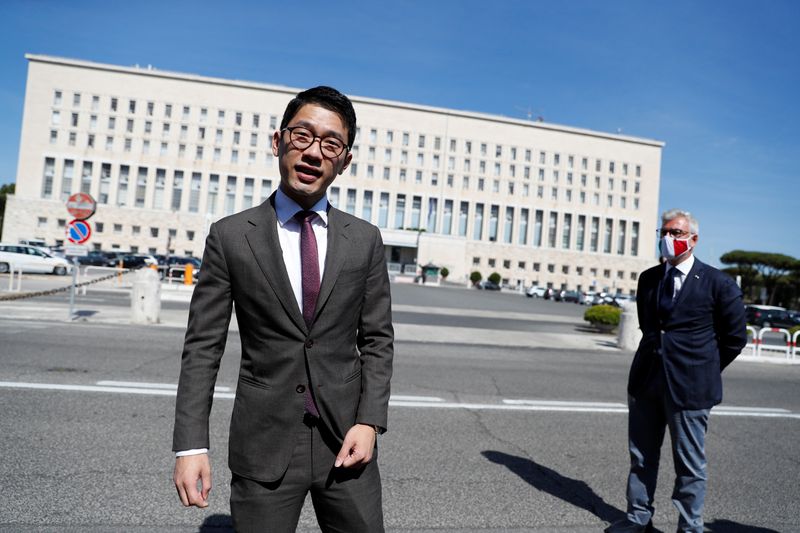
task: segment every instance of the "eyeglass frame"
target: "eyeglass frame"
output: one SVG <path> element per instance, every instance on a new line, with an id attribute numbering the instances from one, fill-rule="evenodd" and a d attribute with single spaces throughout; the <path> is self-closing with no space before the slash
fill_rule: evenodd
<path id="1" fill-rule="evenodd" d="M 694 235 L 694 233 L 690 231 L 685 231 L 678 228 L 657 228 L 656 233 L 661 237 L 665 236 L 667 233 L 674 238 L 681 238 Z"/>
<path id="2" fill-rule="evenodd" d="M 281 134 L 287 130 L 289 133 L 289 143 L 295 148 L 302 151 L 306 150 L 311 147 L 312 144 L 318 140 L 320 145 L 320 152 L 325 159 L 337 159 L 350 150 L 350 146 L 345 142 L 334 136 L 329 135 L 324 137 L 316 135 L 307 127 L 300 125 L 296 126 L 288 126 L 280 130 Z M 326 139 L 333 139 L 343 144 L 343 150 L 334 156 L 329 156 L 325 154 L 321 143 Z M 309 132 L 312 138 L 309 144 L 302 148 L 295 144 L 292 138 L 292 132 L 297 129 L 302 129 Z"/>

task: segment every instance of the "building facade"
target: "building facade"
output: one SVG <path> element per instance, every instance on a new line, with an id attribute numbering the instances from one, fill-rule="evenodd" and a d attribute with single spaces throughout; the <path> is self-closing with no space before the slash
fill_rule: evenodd
<path id="1" fill-rule="evenodd" d="M 359 124 L 350 168 L 328 189 L 331 204 L 381 227 L 391 272 L 414 272 L 417 263 L 448 267 L 451 281 L 466 281 L 472 271 L 500 274 L 505 284 L 633 293 L 639 272 L 655 263 L 657 213 L 662 142 L 525 120 L 352 96 Z M 209 225 L 219 218 L 264 202 L 280 183 L 277 162 L 271 153 L 271 139 L 286 105 L 299 89 L 160 71 L 149 67 L 125 67 L 27 54 L 29 65 L 15 195 L 8 198 L 2 241 L 41 239 L 53 245 L 65 242 L 66 200 L 73 192 L 88 192 L 98 201 L 90 244 L 91 248 L 201 256 Z"/>

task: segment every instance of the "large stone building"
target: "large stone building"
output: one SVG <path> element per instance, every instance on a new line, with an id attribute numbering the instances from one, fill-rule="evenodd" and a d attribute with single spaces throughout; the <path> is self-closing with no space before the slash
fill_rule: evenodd
<path id="1" fill-rule="evenodd" d="M 654 263 L 662 142 L 526 120 L 352 96 L 359 122 L 351 167 L 328 191 L 332 204 L 381 227 L 391 270 L 413 272 L 416 262 L 449 268 L 451 280 L 465 281 L 471 271 L 498 272 L 506 284 L 633 292 L 639 272 Z M 279 184 L 278 166 L 271 152 L 271 139 L 287 103 L 299 89 L 160 71 L 150 67 L 125 67 L 28 54 L 29 66 L 15 195 L 8 199 L 3 240 L 43 239 L 49 244 L 63 244 L 69 216 L 64 205 L 70 193 L 89 192 L 98 201 L 90 244 L 93 248 L 201 255 L 208 226 L 216 219 L 263 202 Z"/>

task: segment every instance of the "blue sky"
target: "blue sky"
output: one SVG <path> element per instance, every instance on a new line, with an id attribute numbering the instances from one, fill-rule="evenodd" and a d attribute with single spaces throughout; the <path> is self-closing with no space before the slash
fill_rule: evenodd
<path id="1" fill-rule="evenodd" d="M 350 94 L 525 118 L 528 109 L 548 122 L 657 139 L 666 142 L 662 161 L 660 210 L 677 206 L 694 212 L 701 222 L 701 238 L 697 255 L 715 265 L 722 253 L 735 249 L 777 252 L 800 258 L 799 174 L 800 138 L 800 3 L 792 0 L 746 1 L 516 1 L 430 0 L 386 2 L 158 1 L 121 2 L 36 0 L 2 0 L 0 12 L 0 184 L 14 182 L 26 77 L 25 53 L 46 54 L 122 65 L 151 64 L 159 69 L 301 87 L 328 84 Z"/>

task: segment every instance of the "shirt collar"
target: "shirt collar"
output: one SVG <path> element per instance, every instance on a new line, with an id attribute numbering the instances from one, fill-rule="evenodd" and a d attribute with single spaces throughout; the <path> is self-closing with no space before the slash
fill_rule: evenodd
<path id="1" fill-rule="evenodd" d="M 665 277 L 670 275 L 670 270 L 673 268 L 677 268 L 680 272 L 683 277 L 687 276 L 694 264 L 695 260 L 694 256 L 692 253 L 687 259 L 676 266 L 666 263 L 667 268 L 665 270 Z"/>
<path id="2" fill-rule="evenodd" d="M 296 213 L 304 209 L 287 195 L 279 187 L 276 192 L 275 203 L 276 215 L 281 226 L 284 226 L 288 221 L 292 220 Z M 328 220 L 328 215 L 327 211 L 328 203 L 327 195 L 324 195 L 321 199 L 312 206 L 310 210 L 316 212 L 323 226 L 327 226 Z"/>

